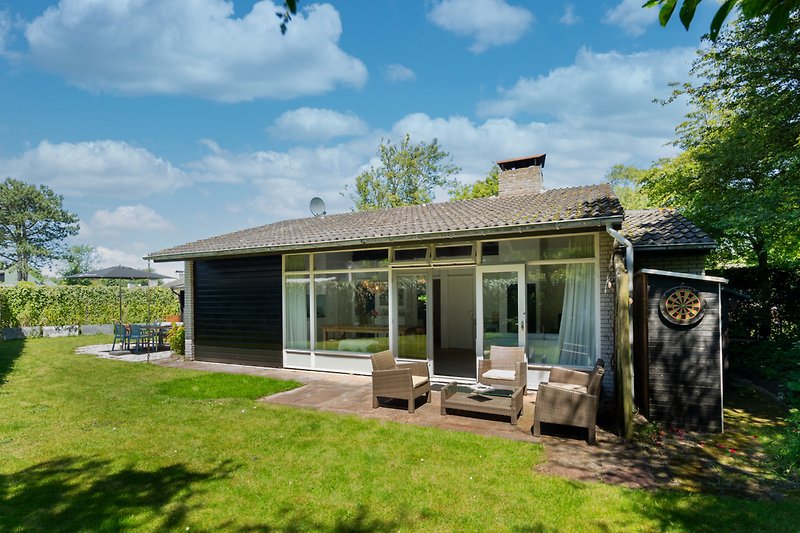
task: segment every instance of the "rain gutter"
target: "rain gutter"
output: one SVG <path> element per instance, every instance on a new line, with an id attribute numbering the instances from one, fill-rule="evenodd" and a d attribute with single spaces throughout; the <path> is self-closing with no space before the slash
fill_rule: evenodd
<path id="1" fill-rule="evenodd" d="M 389 245 L 397 243 L 437 240 L 452 240 L 473 237 L 511 236 L 516 233 L 537 232 L 552 230 L 559 231 L 563 230 L 582 229 L 589 227 L 609 227 L 614 223 L 621 223 L 623 216 L 614 216 L 520 225 L 509 225 L 478 229 L 453 230 L 434 232 L 401 234 L 332 241 L 318 241 L 272 246 L 246 247 L 236 249 L 216 250 L 182 253 L 150 254 L 144 259 L 151 259 L 156 262 L 177 261 L 217 257 L 251 255 L 266 253 L 308 251 L 326 248 L 341 248 L 370 245 Z"/>

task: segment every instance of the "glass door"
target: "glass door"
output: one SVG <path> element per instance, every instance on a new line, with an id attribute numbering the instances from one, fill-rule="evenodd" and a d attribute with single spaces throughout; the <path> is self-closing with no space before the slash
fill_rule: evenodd
<path id="1" fill-rule="evenodd" d="M 394 322 L 396 326 L 396 345 L 395 352 L 400 359 L 410 359 L 427 360 L 432 350 L 433 337 L 431 333 L 430 318 L 430 311 L 431 274 L 427 272 L 403 272 L 394 274 L 395 286 L 396 318 Z"/>
<path id="2" fill-rule="evenodd" d="M 492 345 L 509 346 L 525 346 L 525 265 L 495 265 L 477 267 L 476 288 L 476 307 L 482 320 L 477 321 L 477 338 L 476 349 L 479 358 L 487 356 Z"/>

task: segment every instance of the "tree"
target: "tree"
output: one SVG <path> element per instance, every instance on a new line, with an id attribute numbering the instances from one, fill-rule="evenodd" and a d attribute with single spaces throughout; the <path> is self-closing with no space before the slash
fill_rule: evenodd
<path id="1" fill-rule="evenodd" d="M 652 203 L 643 189 L 642 184 L 648 173 L 648 170 L 629 165 L 617 164 L 610 168 L 605 177 L 607 182 L 611 184 L 615 194 L 619 198 L 620 202 L 625 209 L 643 209 L 651 207 L 655 207 Z"/>
<path id="2" fill-rule="evenodd" d="M 78 217 L 63 209 L 63 197 L 54 193 L 49 187 L 42 185 L 37 187 L 12 178 L 7 178 L 0 186 L 0 256 L 16 267 L 20 281 L 27 281 L 31 268 L 36 268 L 59 256 L 64 238 L 78 233 Z"/>
<path id="3" fill-rule="evenodd" d="M 769 268 L 776 266 L 800 266 L 800 119 L 800 14 L 794 13 L 783 30 L 771 35 L 764 18 L 743 21 L 731 26 L 708 48 L 700 52 L 692 67 L 694 85 L 686 85 L 674 93 L 688 96 L 693 109 L 676 131 L 678 138 L 674 143 L 685 150 L 680 155 L 657 165 L 645 180 L 645 190 L 650 198 L 679 209 L 719 241 L 723 260 L 731 260 L 755 266 L 758 278 L 761 312 L 759 319 L 759 336 L 768 336 L 770 329 L 769 309 L 770 293 Z"/>
<path id="4" fill-rule="evenodd" d="M 723 24 L 731 12 L 738 7 L 744 20 L 768 16 L 766 27 L 768 33 L 773 34 L 787 27 L 792 12 L 800 8 L 800 0 L 723 0 L 710 25 L 709 36 L 711 40 L 716 41 Z M 677 0 L 649 0 L 642 7 L 647 8 L 660 6 L 659 19 L 661 26 L 666 26 L 672 16 L 677 5 Z M 703 0 L 684 0 L 678 15 L 684 27 L 688 30 L 693 19 L 698 5 Z"/>
<path id="5" fill-rule="evenodd" d="M 451 200 L 460 200 L 496 196 L 498 195 L 499 187 L 499 176 L 500 168 L 495 164 L 489 171 L 484 179 L 470 184 L 457 184 L 449 191 Z"/>
<path id="6" fill-rule="evenodd" d="M 64 279 L 64 283 L 70 285 L 87 285 L 91 284 L 91 279 L 67 279 L 66 277 L 95 269 L 99 258 L 98 254 L 93 246 L 89 245 L 72 245 L 63 257 L 66 262 L 65 266 L 61 269 L 60 274 Z"/>
<path id="7" fill-rule="evenodd" d="M 434 189 L 438 187 L 452 187 L 455 181 L 449 177 L 460 171 L 459 167 L 452 165 L 449 154 L 441 149 L 436 138 L 430 143 L 411 144 L 410 137 L 407 133 L 399 147 L 388 140 L 382 140 L 377 153 L 380 159 L 379 165 L 361 173 L 356 179 L 355 190 L 351 192 L 350 197 L 354 202 L 357 211 L 430 203 L 434 197 Z"/>

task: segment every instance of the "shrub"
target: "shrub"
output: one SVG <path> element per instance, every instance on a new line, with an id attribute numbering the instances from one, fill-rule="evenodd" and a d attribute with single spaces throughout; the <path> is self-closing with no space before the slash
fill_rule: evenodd
<path id="1" fill-rule="evenodd" d="M 185 329 L 183 325 L 174 324 L 173 325 L 166 337 L 171 350 L 175 355 L 185 355 Z"/>
<path id="2" fill-rule="evenodd" d="M 32 326 L 53 326 L 99 324 L 107 324 L 119 319 L 119 288 L 103 286 L 37 286 L 26 282 L 13 286 L 0 288 L 0 328 Z M 123 322 L 144 322 L 180 312 L 178 300 L 170 290 L 162 287 L 142 288 L 122 288 L 123 310 Z"/>

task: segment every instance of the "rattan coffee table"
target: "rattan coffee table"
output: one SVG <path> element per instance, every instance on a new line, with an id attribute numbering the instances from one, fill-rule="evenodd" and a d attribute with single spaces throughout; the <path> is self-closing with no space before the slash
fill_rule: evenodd
<path id="1" fill-rule="evenodd" d="M 441 415 L 447 415 L 447 409 L 505 416 L 509 416 L 512 425 L 516 425 L 518 417 L 522 410 L 523 404 L 523 387 L 496 388 L 491 390 L 479 392 L 451 381 L 441 392 Z"/>

